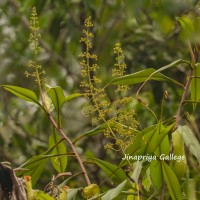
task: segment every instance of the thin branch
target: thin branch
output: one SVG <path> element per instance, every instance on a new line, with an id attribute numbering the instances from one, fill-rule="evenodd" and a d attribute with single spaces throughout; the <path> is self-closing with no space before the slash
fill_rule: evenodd
<path id="1" fill-rule="evenodd" d="M 195 62 L 196 62 L 192 48 L 190 42 L 189 44 L 189 49 L 191 56 L 191 63 L 189 75 L 185 86 L 184 88 L 184 92 L 183 92 L 182 96 L 177 112 L 175 117 L 176 119 L 176 121 L 174 129 L 176 129 L 178 126 L 181 119 L 181 113 L 183 106 L 184 102 L 185 104 L 186 97 L 188 93 L 191 81 L 193 77 Z"/>
<path id="2" fill-rule="evenodd" d="M 176 123 L 174 128 L 175 130 L 178 126 L 181 119 L 181 113 L 183 106 L 183 105 L 185 102 L 187 94 L 189 90 L 190 84 L 192 80 L 194 71 L 194 67 L 196 63 L 196 61 L 194 53 L 190 42 L 187 44 L 189 45 L 189 49 L 191 57 L 191 61 L 190 68 L 189 76 L 186 83 L 183 94 L 181 100 L 181 101 L 178 108 L 176 115 Z"/>
<path id="3" fill-rule="evenodd" d="M 61 128 L 60 129 L 50 113 L 48 113 L 48 117 L 49 117 L 51 123 L 54 127 L 59 133 L 69 144 L 73 151 L 73 153 L 74 153 L 77 160 L 82 170 L 84 176 L 88 185 L 92 184 L 91 183 L 88 175 L 81 159 L 77 151 L 75 146 L 72 142 L 65 134 Z"/>
<path id="4" fill-rule="evenodd" d="M 164 200 L 165 192 L 166 194 L 166 182 L 164 182 L 162 188 L 161 194 L 159 200 Z"/>
<path id="5" fill-rule="evenodd" d="M 181 101 L 180 103 L 175 117 L 176 117 L 176 119 L 175 130 L 178 126 L 181 118 L 181 113 L 183 105 L 185 102 L 186 97 L 189 90 L 190 85 L 192 78 L 193 73 L 193 69 L 191 69 L 189 75 L 188 79 L 185 86 L 184 91 L 182 96 Z"/>
<path id="6" fill-rule="evenodd" d="M 138 194 L 138 199 L 141 200 L 142 200 L 142 178 L 140 174 L 138 181 L 138 192 L 137 190 Z"/>

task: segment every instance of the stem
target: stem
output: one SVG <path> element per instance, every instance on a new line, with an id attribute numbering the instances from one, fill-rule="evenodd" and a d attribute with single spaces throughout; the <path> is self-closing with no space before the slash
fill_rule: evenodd
<path id="1" fill-rule="evenodd" d="M 65 134 L 62 129 L 63 128 L 59 128 L 57 124 L 50 113 L 48 113 L 48 116 L 51 122 L 54 127 L 59 133 L 69 144 L 72 149 L 79 164 L 81 169 L 82 169 L 83 174 L 87 183 L 87 185 L 90 185 L 91 183 L 89 177 L 83 164 L 83 162 L 80 157 L 77 151 L 75 146 L 72 142 Z"/>
<path id="2" fill-rule="evenodd" d="M 162 188 L 161 194 L 159 198 L 159 200 L 164 200 L 164 196 L 166 191 L 166 182 L 164 182 Z"/>
<path id="3" fill-rule="evenodd" d="M 191 59 L 190 70 L 188 79 L 184 88 L 184 91 L 182 95 L 181 101 L 178 108 L 175 118 L 176 118 L 176 121 L 174 129 L 176 129 L 178 127 L 181 117 L 181 113 L 183 106 L 185 100 L 188 92 L 189 90 L 190 84 L 193 77 L 194 69 L 194 67 L 196 62 L 193 50 L 192 49 L 190 42 L 189 45 L 189 50 L 191 55 Z"/>
<path id="4" fill-rule="evenodd" d="M 138 191 L 137 192 L 138 196 L 138 200 L 142 200 L 142 192 L 141 194 L 142 190 L 142 178 L 140 174 L 138 181 L 138 186 L 137 184 Z"/>
<path id="5" fill-rule="evenodd" d="M 176 119 L 175 130 L 178 126 L 181 118 L 181 113 L 183 106 L 185 100 L 188 92 L 189 90 L 190 84 L 192 79 L 193 73 L 194 70 L 191 68 L 188 79 L 184 88 L 184 91 L 179 105 L 176 115 Z"/>

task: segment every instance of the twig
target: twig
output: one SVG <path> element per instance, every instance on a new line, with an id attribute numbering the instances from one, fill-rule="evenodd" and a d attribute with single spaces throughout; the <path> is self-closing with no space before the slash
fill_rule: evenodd
<path id="1" fill-rule="evenodd" d="M 141 200 L 142 200 L 142 178 L 140 174 L 138 181 L 138 199 Z"/>
<path id="2" fill-rule="evenodd" d="M 81 159 L 77 151 L 75 146 L 72 142 L 65 134 L 62 129 L 63 128 L 59 128 L 57 124 L 50 113 L 48 113 L 48 118 L 49 116 L 50 121 L 54 127 L 59 133 L 69 144 L 72 149 L 79 164 L 82 170 L 84 176 L 88 185 L 92 184 L 91 183 L 88 175 Z"/>
<path id="3" fill-rule="evenodd" d="M 174 129 L 176 129 L 178 126 L 181 118 L 181 114 L 182 108 L 186 98 L 190 85 L 192 78 L 193 74 L 193 70 L 194 71 L 191 67 L 188 79 L 184 88 L 184 90 L 179 106 L 175 117 L 176 119 L 176 121 Z"/>
<path id="4" fill-rule="evenodd" d="M 164 182 L 162 188 L 161 196 L 160 196 L 159 200 L 164 200 L 164 198 L 166 190 L 166 182 Z"/>
<path id="5" fill-rule="evenodd" d="M 191 59 L 190 70 L 188 78 L 186 84 L 184 88 L 184 91 L 182 96 L 181 101 L 178 108 L 175 118 L 176 118 L 176 121 L 174 129 L 176 129 L 178 126 L 181 118 L 181 114 L 182 108 L 186 98 L 187 94 L 189 90 L 190 84 L 193 77 L 194 69 L 196 61 L 194 53 L 192 49 L 191 43 L 189 43 L 189 50 L 191 55 Z"/>

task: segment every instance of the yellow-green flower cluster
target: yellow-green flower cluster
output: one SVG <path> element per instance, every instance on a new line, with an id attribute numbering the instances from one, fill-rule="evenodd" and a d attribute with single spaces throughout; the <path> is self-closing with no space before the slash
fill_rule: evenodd
<path id="1" fill-rule="evenodd" d="M 126 71 L 125 71 L 127 66 L 126 65 L 124 62 L 124 54 L 120 43 L 116 43 L 114 49 L 114 54 L 116 54 L 116 63 L 114 65 L 114 69 L 112 71 L 112 76 L 121 76 L 125 75 Z"/>
<path id="2" fill-rule="evenodd" d="M 107 126 L 104 131 L 104 135 L 112 142 L 106 144 L 105 148 L 116 150 L 124 150 L 132 141 L 136 129 L 138 124 L 135 118 L 135 114 L 134 110 L 129 108 L 133 100 L 132 97 L 125 96 L 130 88 L 126 85 L 118 85 L 115 91 L 117 99 L 111 104 L 109 99 L 104 89 L 100 87 L 101 80 L 95 75 L 99 65 L 96 64 L 97 59 L 96 55 L 91 53 L 93 40 L 94 35 L 92 34 L 91 29 L 93 25 L 90 17 L 84 21 L 85 28 L 83 32 L 84 37 L 81 38 L 80 41 L 83 45 L 84 52 L 79 55 L 82 59 L 80 64 L 82 68 L 81 70 L 81 74 L 84 79 L 80 85 L 86 89 L 86 96 L 88 97 L 90 105 L 88 105 L 84 111 L 84 116 L 88 116 L 92 113 L 97 113 L 97 115 L 91 119 L 94 126 L 100 122 L 106 124 Z M 117 77 L 125 75 L 126 65 L 124 61 L 124 54 L 120 43 L 117 43 L 114 48 L 114 53 L 116 56 L 116 64 L 114 64 L 114 68 L 111 75 Z"/>
<path id="3" fill-rule="evenodd" d="M 104 131 L 105 136 L 116 142 L 108 143 L 105 147 L 105 148 L 118 150 L 116 149 L 118 148 L 124 150 L 132 141 L 135 136 L 135 131 L 137 128 L 138 123 L 136 119 L 135 118 L 135 113 L 131 105 L 133 98 L 129 96 L 126 96 L 127 92 L 129 89 L 128 85 L 117 85 L 117 89 L 115 91 L 116 95 L 116 99 L 114 101 L 112 105 L 112 109 L 114 113 L 114 115 L 110 121 L 109 119 L 109 124 L 112 129 L 112 130 L 108 128 Z M 116 63 L 114 64 L 114 68 L 112 71 L 112 76 L 120 77 L 121 76 L 125 75 L 126 65 L 124 61 L 124 54 L 120 43 L 116 43 L 114 49 L 114 53 L 116 56 Z M 114 132 L 114 138 L 112 132 Z"/>
<path id="4" fill-rule="evenodd" d="M 30 69 L 30 71 L 26 71 L 25 73 L 26 77 L 27 77 L 31 76 L 35 78 L 35 83 L 36 81 L 40 88 L 42 83 L 45 79 L 44 76 L 45 72 L 42 66 L 37 63 L 38 55 L 38 53 L 43 49 L 40 47 L 39 40 L 41 37 L 39 30 L 40 30 L 38 18 L 37 14 L 36 9 L 37 8 L 33 7 L 30 18 L 30 22 L 29 27 L 31 31 L 29 39 L 30 47 L 33 51 L 33 55 L 34 54 L 33 60 L 29 60 L 27 65 Z"/>
<path id="5" fill-rule="evenodd" d="M 31 31 L 29 41 L 30 43 L 30 47 L 34 50 L 34 53 L 39 53 L 37 52 L 41 51 L 41 48 L 39 44 L 39 38 L 41 38 L 41 36 L 39 32 L 40 29 L 39 24 L 38 18 L 37 14 L 36 9 L 37 8 L 33 7 L 30 18 L 30 22 L 29 27 Z"/>
<path id="6" fill-rule="evenodd" d="M 88 106 L 84 111 L 85 111 L 84 116 L 88 116 L 91 113 L 96 112 L 98 113 L 98 117 L 94 117 L 92 120 L 93 124 L 96 124 L 101 120 L 105 118 L 108 112 L 109 101 L 108 100 L 104 91 L 104 89 L 98 87 L 99 83 L 101 83 L 101 79 L 100 79 L 96 76 L 95 75 L 96 70 L 98 69 L 98 65 L 96 63 L 97 59 L 97 55 L 91 53 L 93 37 L 94 37 L 93 32 L 92 34 L 91 29 L 93 25 L 90 17 L 84 21 L 85 28 L 83 32 L 84 37 L 81 37 L 80 42 L 83 44 L 84 52 L 81 53 L 80 56 L 83 59 L 80 63 L 82 69 L 81 70 L 81 74 L 84 79 L 84 81 L 82 81 L 80 86 L 85 88 L 86 90 L 86 95 L 89 99 L 92 104 L 92 106 Z"/>

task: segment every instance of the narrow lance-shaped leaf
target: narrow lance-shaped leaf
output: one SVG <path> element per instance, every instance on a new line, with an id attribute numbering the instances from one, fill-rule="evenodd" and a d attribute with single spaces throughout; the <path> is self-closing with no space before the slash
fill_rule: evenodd
<path id="1" fill-rule="evenodd" d="M 166 155 L 170 153 L 170 143 L 169 138 L 167 133 L 166 135 L 162 141 L 159 146 L 159 149 L 157 149 L 160 153 L 161 154 L 165 154 Z M 166 132 L 168 133 L 170 131 L 167 130 Z"/>
<path id="2" fill-rule="evenodd" d="M 160 121 L 159 122 L 156 126 L 155 129 L 151 130 L 145 134 L 143 140 L 142 145 L 139 152 L 141 154 L 147 154 L 145 153 L 151 154 L 156 150 L 159 145 L 158 140 L 159 133 L 164 130 L 164 127 Z"/>
<path id="3" fill-rule="evenodd" d="M 194 178 L 192 179 L 187 179 L 186 182 L 186 188 L 187 186 L 186 191 L 186 195 L 188 200 L 197 200 L 197 196 L 198 192 L 196 188 L 197 188 L 197 183 L 198 183 Z"/>
<path id="4" fill-rule="evenodd" d="M 169 192 L 171 196 L 172 200 L 182 200 L 182 197 L 181 188 L 177 178 L 173 170 L 163 161 L 162 164 L 162 169 L 164 178 L 166 181 Z"/>
<path id="5" fill-rule="evenodd" d="M 61 126 L 61 109 L 65 99 L 63 91 L 61 87 L 59 86 L 53 87 L 49 87 L 48 85 L 49 89 L 47 91 L 48 94 L 51 99 L 54 106 L 56 110 L 57 114 L 58 122 L 60 128 Z"/>
<path id="6" fill-rule="evenodd" d="M 163 183 L 163 176 L 161 162 L 157 160 L 152 160 L 150 164 L 150 176 L 154 186 L 158 189 L 160 188 Z M 159 157 L 161 154 L 168 155 L 170 151 L 170 147 L 168 135 L 167 136 L 168 131 L 165 130 L 164 136 L 166 133 L 166 135 L 162 141 L 163 142 L 158 142 L 160 143 L 158 148 L 156 150 L 154 154 L 155 155 L 157 155 Z M 159 141 L 161 136 L 159 134 L 158 137 L 158 141 Z"/>
<path id="7" fill-rule="evenodd" d="M 119 77 L 116 78 L 112 80 L 109 84 L 120 85 L 131 85 L 144 82 L 148 79 L 148 80 L 165 81 L 171 82 L 182 87 L 183 87 L 183 85 L 175 80 L 168 77 L 162 74 L 156 70 L 152 68 L 148 68 L 148 69 L 143 70 L 135 73 Z"/>
<path id="8" fill-rule="evenodd" d="M 104 129 L 107 128 L 107 124 L 105 123 L 102 124 L 95 128 L 83 134 L 82 134 L 77 138 L 73 141 L 74 144 L 78 142 L 80 140 L 86 137 L 93 136 L 103 132 Z"/>
<path id="9" fill-rule="evenodd" d="M 140 133 L 136 135 L 135 139 L 134 139 L 132 144 L 125 150 L 126 154 L 132 155 L 136 154 L 136 152 L 140 155 L 144 155 L 148 154 L 150 155 L 153 153 L 158 153 L 158 151 L 156 151 L 159 147 L 163 140 L 167 134 L 172 128 L 175 125 L 170 125 L 165 128 L 161 123 L 160 121 L 156 126 L 149 127 L 145 129 Z M 159 156 L 158 154 L 157 156 Z"/>
<path id="10" fill-rule="evenodd" d="M 178 20 L 182 27 L 182 33 L 184 37 L 188 39 L 188 37 L 190 37 L 194 34 L 195 30 L 195 28 L 194 24 L 190 18 L 188 17 L 190 16 L 181 16 L 183 17 L 179 17 Z"/>
<path id="11" fill-rule="evenodd" d="M 96 135 L 101 133 L 108 127 L 107 123 L 104 123 L 95 128 L 87 132 L 82 134 L 75 139 L 74 139 L 73 143 L 75 144 L 76 143 L 80 140 L 86 137 L 88 137 Z M 112 129 L 112 127 L 116 127 L 117 123 L 118 124 L 121 126 L 127 127 L 127 126 L 120 123 L 114 122 L 116 123 L 112 123 L 110 126 Z M 134 132 L 136 132 L 135 129 Z M 130 127 L 129 129 L 131 129 Z"/>
<path id="12" fill-rule="evenodd" d="M 125 150 L 125 154 L 129 156 L 140 155 L 140 156 L 145 155 L 150 155 L 153 153 L 158 156 L 159 152 L 160 151 L 156 151 L 162 143 L 164 139 L 170 130 L 173 128 L 174 124 L 167 126 L 166 128 L 159 122 L 158 124 L 150 127 L 145 128 L 145 129 L 138 133 L 136 135 L 133 141 Z M 122 160 L 119 166 L 124 166 L 127 162 L 127 160 Z M 132 162 L 131 160 L 128 162 Z"/>
<path id="13" fill-rule="evenodd" d="M 150 137 L 148 141 L 148 139 L 145 141 L 147 145 L 146 146 L 146 153 L 149 153 L 150 154 L 156 151 L 157 147 L 158 149 L 159 147 L 162 143 L 164 139 L 169 132 L 174 126 L 174 124 L 170 125 L 166 127 L 165 127 L 160 123 L 162 122 L 159 122 L 157 127 L 156 129 Z M 165 144 L 164 142 L 163 145 Z M 157 156 L 159 156 L 158 154 Z"/>
<path id="14" fill-rule="evenodd" d="M 15 95 L 16 96 L 26 101 L 32 102 L 37 104 L 37 105 L 41 106 L 35 93 L 31 90 L 21 87 L 9 85 L 3 85 L 3 88 L 8 91 Z"/>
<path id="15" fill-rule="evenodd" d="M 200 102 L 200 63 L 199 63 L 195 65 L 194 71 L 193 78 L 190 85 L 191 96 L 191 100 L 195 102 L 199 102 L 198 101 Z M 193 103 L 193 110 L 195 110 L 197 103 Z"/>
<path id="16" fill-rule="evenodd" d="M 40 155 L 36 156 L 34 156 L 31 158 L 26 162 L 22 165 L 21 164 L 19 172 L 17 169 L 16 174 L 19 175 L 17 176 L 28 175 L 32 177 L 32 181 L 33 187 L 37 181 L 40 177 L 48 160 L 52 157 L 55 156 L 51 154 L 54 149 L 57 146 L 55 145 L 61 144 L 59 143 L 63 141 L 61 140 L 56 144 Z"/>
<path id="17" fill-rule="evenodd" d="M 26 175 L 31 176 L 32 180 L 33 187 L 37 181 L 40 177 L 48 160 L 51 156 L 52 155 L 37 155 L 39 156 L 35 156 L 30 159 L 25 163 L 21 166 L 19 167 L 26 170 L 24 171 L 25 170 L 17 172 L 17 175 L 21 176 L 22 175 Z"/>
<path id="18" fill-rule="evenodd" d="M 143 161 L 141 161 L 137 160 L 133 165 L 133 167 L 134 169 L 132 174 L 131 177 L 135 182 L 136 183 L 138 184 L 139 175 L 140 175 L 142 169 L 142 165 Z"/>
<path id="19" fill-rule="evenodd" d="M 155 130 L 156 126 L 150 126 L 152 127 L 148 127 L 144 129 L 138 133 L 136 135 L 133 141 L 125 150 L 125 154 L 132 156 L 133 156 L 142 148 L 143 148 L 144 145 L 141 144 L 144 143 L 144 135 Z M 127 160 L 122 160 L 119 166 L 124 166 L 127 162 Z"/>
<path id="20" fill-rule="evenodd" d="M 68 188 L 67 195 L 67 200 L 70 200 L 77 199 L 75 198 L 77 194 L 79 191 L 80 190 L 82 189 L 78 188 L 70 188 L 69 190 Z"/>
<path id="21" fill-rule="evenodd" d="M 127 182 L 127 180 L 126 180 L 121 183 L 115 188 L 108 190 L 104 196 L 102 196 L 102 200 L 109 200 L 107 199 L 111 200 L 119 196 L 119 195 L 123 190 Z"/>
<path id="22" fill-rule="evenodd" d="M 46 200 L 54 200 L 54 198 L 49 195 L 44 193 L 43 191 L 37 191 L 33 194 L 35 195 L 31 198 L 30 199 Z"/>
<path id="23" fill-rule="evenodd" d="M 48 94 L 52 101 L 52 103 L 53 103 L 56 110 L 56 111 L 60 111 L 61 108 L 64 102 L 64 98 L 65 99 L 63 91 L 61 87 L 59 86 L 53 87 L 47 86 L 50 88 L 47 91 Z"/>
<path id="24" fill-rule="evenodd" d="M 55 129 L 53 129 L 53 131 L 49 138 L 49 148 L 50 148 L 55 145 L 56 145 L 54 149 L 53 149 L 51 153 L 59 156 L 54 157 L 52 157 L 51 160 L 53 166 L 59 174 L 65 171 L 67 164 L 67 156 L 61 156 L 59 155 L 65 154 L 67 153 L 65 144 L 63 142 L 59 143 L 58 143 L 61 139 L 60 135 L 57 133 Z"/>
<path id="25" fill-rule="evenodd" d="M 198 141 L 192 132 L 190 128 L 186 125 L 184 126 L 179 126 L 177 130 L 182 136 L 183 140 L 185 144 L 189 149 L 192 154 L 196 157 L 200 164 L 200 145 Z"/>
<path id="26" fill-rule="evenodd" d="M 186 159 L 183 159 L 179 162 L 175 161 L 174 164 L 173 169 L 176 175 L 179 180 L 184 177 L 187 169 L 187 162 L 185 153 L 185 149 L 184 144 L 181 133 L 179 131 L 175 130 L 172 134 L 172 138 L 173 150 L 174 155 L 183 157 L 184 158 Z"/>
<path id="27" fill-rule="evenodd" d="M 96 164 L 105 172 L 108 177 L 109 175 L 109 178 L 114 179 L 120 182 L 121 182 L 128 178 L 127 177 L 124 171 L 120 168 L 119 167 L 107 162 L 96 158 L 91 157 L 87 159 L 89 160 L 87 161 L 91 161 Z"/>
<path id="28" fill-rule="evenodd" d="M 86 95 L 82 93 L 73 93 L 75 94 L 71 94 L 65 97 L 64 102 L 67 102 L 75 98 Z"/>
<path id="29" fill-rule="evenodd" d="M 64 94 L 63 90 L 60 86 L 56 86 L 54 87 L 48 86 L 50 88 L 47 91 L 48 94 L 51 99 L 52 102 L 56 110 L 57 114 L 58 121 L 60 128 L 61 126 L 61 109 L 64 103 L 69 101 L 73 99 L 84 95 L 85 94 L 79 93 L 77 93 L 69 95 L 65 97 Z"/>
<path id="30" fill-rule="evenodd" d="M 155 187 L 158 189 L 160 188 L 163 183 L 163 178 L 162 169 L 161 162 L 156 160 L 152 160 L 150 164 L 150 176 L 154 186 Z"/>
<path id="31" fill-rule="evenodd" d="M 155 188 L 156 187 L 158 189 L 162 186 L 163 182 L 163 176 L 161 162 L 157 160 L 152 160 L 150 164 L 150 174 L 151 180 Z M 168 135 L 167 136 L 168 131 L 165 130 L 164 135 L 166 134 L 166 135 L 162 141 L 158 143 L 159 145 L 155 152 L 154 151 L 154 155 L 157 155 L 159 157 L 161 154 L 168 155 L 170 151 L 170 147 Z M 164 136 L 158 136 L 158 141 Z"/>

